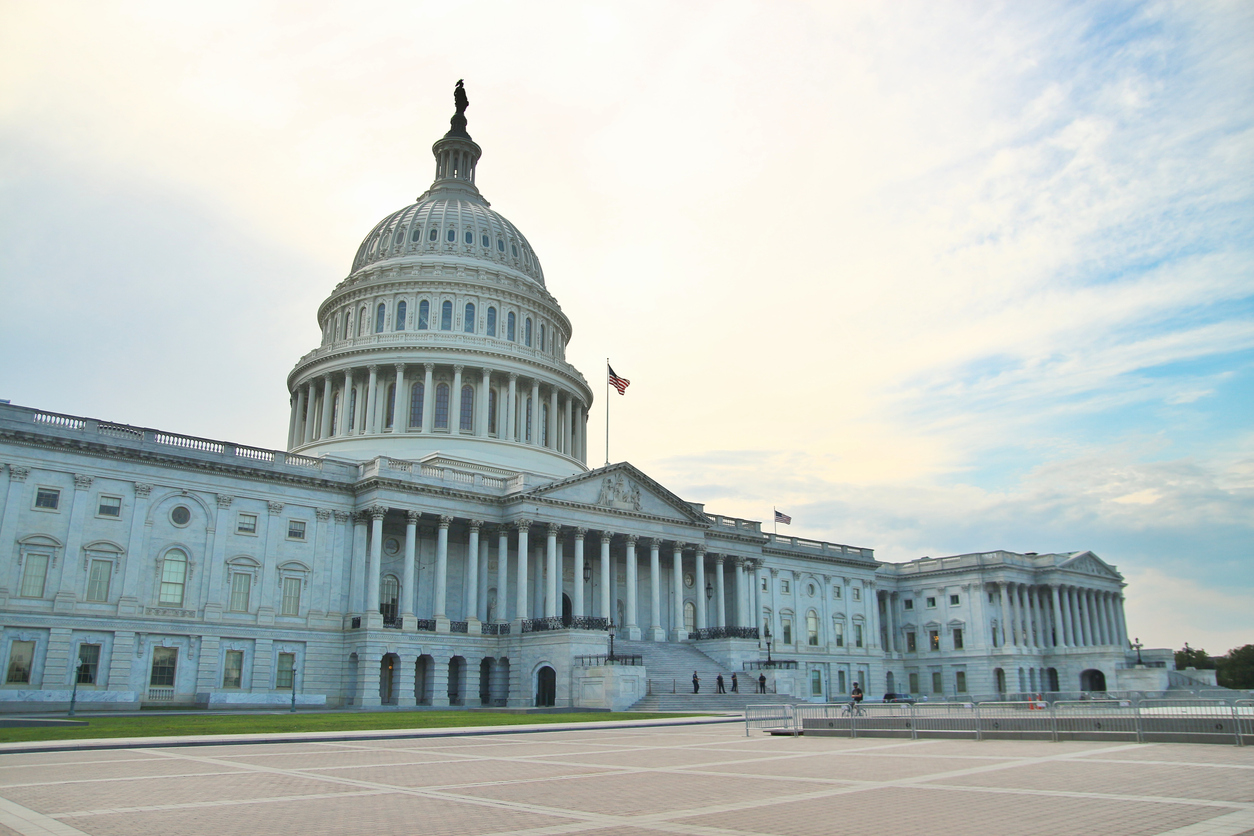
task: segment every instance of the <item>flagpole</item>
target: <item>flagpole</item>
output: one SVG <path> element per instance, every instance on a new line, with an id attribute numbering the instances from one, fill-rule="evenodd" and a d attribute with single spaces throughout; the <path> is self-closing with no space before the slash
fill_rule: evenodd
<path id="1" fill-rule="evenodd" d="M 609 380 L 609 372 L 610 364 L 607 356 L 606 362 L 607 366 L 606 379 L 606 420 L 605 466 L 610 465 L 609 452 L 609 412 L 610 406 L 609 389 L 610 385 Z"/>
<path id="2" fill-rule="evenodd" d="M 777 537 L 777 527 L 778 523 L 777 512 L 773 505 L 773 534 Z"/>

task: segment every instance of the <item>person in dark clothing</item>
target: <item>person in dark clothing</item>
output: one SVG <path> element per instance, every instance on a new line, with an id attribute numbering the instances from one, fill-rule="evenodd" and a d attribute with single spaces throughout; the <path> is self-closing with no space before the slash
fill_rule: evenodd
<path id="1" fill-rule="evenodd" d="M 693 689 L 693 693 L 695 694 L 699 693 L 700 680 L 696 671 L 695 670 L 692 677 Z"/>
<path id="2" fill-rule="evenodd" d="M 758 679 L 758 683 L 759 693 L 767 694 L 766 683 L 766 678 L 764 673 L 761 673 Z"/>
<path id="3" fill-rule="evenodd" d="M 851 692 L 851 698 L 855 703 L 859 703 L 863 700 L 864 694 L 858 683 L 854 682 Z"/>
<path id="4" fill-rule="evenodd" d="M 731 693 L 738 693 L 738 685 L 737 674 L 733 672 L 731 679 Z"/>
<path id="5" fill-rule="evenodd" d="M 716 678 L 716 693 L 722 694 L 726 692 L 724 683 L 724 679 L 721 673 L 719 673 Z"/>

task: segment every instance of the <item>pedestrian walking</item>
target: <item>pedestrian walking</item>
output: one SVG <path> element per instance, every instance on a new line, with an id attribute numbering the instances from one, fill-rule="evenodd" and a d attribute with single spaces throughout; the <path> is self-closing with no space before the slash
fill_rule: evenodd
<path id="1" fill-rule="evenodd" d="M 699 693 L 700 681 L 697 673 L 695 669 L 692 677 L 693 689 L 693 693 L 695 694 Z"/>
<path id="2" fill-rule="evenodd" d="M 726 693 L 723 676 L 720 672 L 716 678 L 716 693 L 722 694 Z"/>
<path id="3" fill-rule="evenodd" d="M 738 684 L 737 675 L 734 671 L 731 677 L 731 693 L 738 693 Z"/>

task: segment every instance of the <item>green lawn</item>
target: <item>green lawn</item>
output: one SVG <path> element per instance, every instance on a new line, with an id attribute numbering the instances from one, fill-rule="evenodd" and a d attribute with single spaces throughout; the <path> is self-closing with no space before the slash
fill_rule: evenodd
<path id="1" fill-rule="evenodd" d="M 325 713 L 260 715 L 175 715 L 159 713 L 137 717 L 92 716 L 85 718 L 90 725 L 46 728 L 0 728 L 0 742 L 11 742 L 100 738 L 342 731 L 512 725 L 579 722 L 610 722 L 628 720 L 671 718 L 702 715 L 591 712 L 549 714 L 526 714 L 455 711 L 407 711 L 400 712 Z"/>

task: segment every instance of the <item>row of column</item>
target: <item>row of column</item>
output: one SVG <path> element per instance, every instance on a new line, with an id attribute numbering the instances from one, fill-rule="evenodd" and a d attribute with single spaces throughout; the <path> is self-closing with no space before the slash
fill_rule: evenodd
<path id="1" fill-rule="evenodd" d="M 993 629 L 994 643 L 998 645 L 1028 648 L 1127 646 L 1123 596 L 1114 592 L 1060 584 L 1032 585 L 1007 582 L 997 585 L 1002 619 Z"/>
<path id="2" fill-rule="evenodd" d="M 617 600 L 616 555 L 612 554 L 613 538 L 619 536 L 625 568 L 623 627 L 633 636 L 646 626 L 650 637 L 658 641 L 687 632 L 684 620 L 684 560 L 693 559 L 694 581 L 691 597 L 696 628 L 753 626 L 750 575 L 755 560 L 727 555 L 712 555 L 714 578 L 707 591 L 705 549 L 691 548 L 692 558 L 685 557 L 689 544 L 602 531 L 592 536 L 600 541 L 599 560 L 592 562 L 586 552 L 588 529 L 568 529 L 556 523 L 544 524 L 538 533 L 543 542 L 532 545 L 534 521 L 522 519 L 507 525 L 490 526 L 472 518 L 467 525 L 464 611 L 467 620 L 488 620 L 486 593 L 491 541 L 495 535 L 497 607 L 490 620 L 508 621 L 510 554 L 514 553 L 513 618 L 560 617 L 567 530 L 573 534 L 572 612 L 583 616 L 595 607 L 597 616 L 616 621 L 612 601 Z M 377 504 L 358 514 L 355 520 L 353 574 L 350 583 L 350 600 L 364 602 L 364 612 L 378 612 L 383 578 L 383 527 L 389 508 Z M 437 522 L 433 592 L 433 616 L 438 622 L 449 617 L 449 534 L 454 518 L 440 515 Z M 404 542 L 401 617 L 413 618 L 419 511 L 407 510 Z M 648 622 L 643 625 L 638 601 L 640 549 L 648 549 Z M 599 582 L 593 601 L 585 600 L 584 564 Z M 673 603 L 668 616 L 662 607 L 663 585 L 669 583 Z M 728 565 L 733 574 L 734 598 L 729 607 L 726 574 Z M 664 550 L 669 571 L 664 573 L 662 565 Z M 536 561 L 533 586 L 531 562 Z"/>
<path id="3" fill-rule="evenodd" d="M 541 386 L 541 380 L 507 373 L 505 381 L 489 367 L 467 369 L 464 365 L 453 365 L 451 382 L 444 371 L 436 380 L 436 364 L 426 363 L 412 370 L 402 363 L 323 373 L 299 384 L 292 397 L 288 448 L 292 449 L 317 440 L 393 432 L 436 432 L 437 385 L 449 386 L 447 400 L 441 404 L 441 431 L 483 437 L 491 436 L 534 446 L 545 446 L 586 462 L 586 404 L 573 393 L 550 385 Z M 407 375 L 414 386 L 420 373 L 423 387 L 420 425 L 411 425 L 411 391 L 406 385 Z M 471 427 L 462 427 L 462 389 L 468 385 L 473 393 Z M 542 393 L 547 401 L 547 421 L 541 429 L 544 402 Z M 395 386 L 390 405 L 387 398 L 388 386 Z"/>
<path id="4" fill-rule="evenodd" d="M 832 643 L 832 631 L 837 619 L 845 619 L 851 631 L 841 652 L 873 649 L 877 647 L 880 634 L 876 587 L 874 581 L 864 580 L 861 586 L 861 602 L 854 601 L 853 594 L 855 587 L 847 577 L 815 576 L 822 586 L 815 602 L 816 614 L 819 619 L 819 647 L 829 647 Z M 773 639 L 778 642 L 783 642 L 782 619 L 783 607 L 776 597 L 781 569 L 765 567 L 761 561 L 755 561 L 756 579 L 754 594 L 758 596 L 755 610 L 758 614 L 757 626 L 769 623 Z M 803 622 L 799 620 L 795 625 L 793 645 L 802 646 Z M 838 583 L 842 590 L 837 600 L 832 594 L 833 586 Z M 802 620 L 805 615 L 798 607 L 793 616 Z M 863 628 L 862 643 L 858 644 L 856 631 Z M 834 600 L 841 601 L 841 612 L 835 612 Z M 762 592 L 764 585 L 768 591 Z"/>

